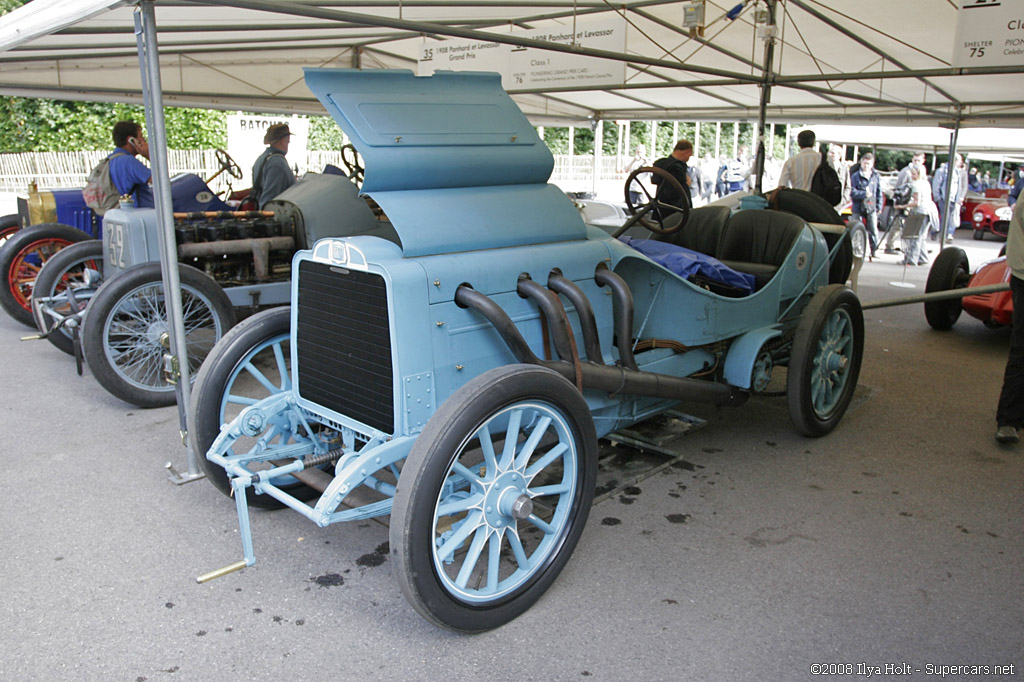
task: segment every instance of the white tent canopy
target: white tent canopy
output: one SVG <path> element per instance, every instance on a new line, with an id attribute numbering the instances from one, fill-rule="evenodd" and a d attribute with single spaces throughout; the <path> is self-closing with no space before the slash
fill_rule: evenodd
<path id="1" fill-rule="evenodd" d="M 951 66 L 959 3 L 977 0 L 767 0 L 706 1 L 704 37 L 692 37 L 682 26 L 685 3 L 667 0 L 640 0 L 617 5 L 591 0 L 349 0 L 309 1 L 230 0 L 223 2 L 154 1 L 165 104 L 276 112 L 323 113 L 302 80 L 301 67 L 416 68 L 423 51 L 456 41 L 497 42 L 558 63 L 585 55 L 601 56 L 589 61 L 619 74 L 613 84 L 574 81 L 510 83 L 507 88 L 534 123 L 624 119 L 758 120 L 763 82 L 773 85 L 765 110 L 767 121 L 948 126 L 1024 127 L 1020 77 L 1024 65 L 956 69 Z M 142 101 L 131 5 L 109 0 L 36 0 L 0 19 L 0 93 L 98 101 Z M 572 33 L 584 26 L 620 26 L 625 38 L 618 50 L 545 40 L 538 37 Z M 769 73 L 765 73 L 764 23 L 768 7 L 774 8 L 777 40 Z M 735 21 L 725 14 L 738 7 Z"/>
<path id="2" fill-rule="evenodd" d="M 932 127 L 888 127 L 845 125 L 816 125 L 811 127 L 819 141 L 866 147 L 875 146 L 886 149 L 899 149 L 937 154 L 944 154 L 948 152 L 950 141 L 950 130 Z M 959 151 L 974 158 L 999 158 L 1012 155 L 1024 155 L 1024 129 L 969 128 L 960 131 L 956 147 Z"/>

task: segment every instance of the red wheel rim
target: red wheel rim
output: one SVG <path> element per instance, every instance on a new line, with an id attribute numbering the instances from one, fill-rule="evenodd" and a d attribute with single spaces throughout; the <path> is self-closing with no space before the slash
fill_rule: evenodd
<path id="1" fill-rule="evenodd" d="M 71 269 L 61 275 L 61 277 L 55 284 L 53 293 L 58 294 L 63 293 L 70 285 L 83 283 L 85 278 L 85 270 L 88 269 L 99 271 L 101 270 L 102 261 L 96 259 L 90 258 L 74 265 Z M 66 305 L 53 308 L 58 312 L 62 313 L 66 315 L 74 312 L 78 312 L 86 306 L 88 300 L 83 300 L 78 303 L 78 310 L 71 310 L 70 300 Z"/>
<path id="2" fill-rule="evenodd" d="M 8 238 L 14 235 L 20 228 L 19 226 L 13 226 L 8 228 L 0 229 L 0 247 L 4 244 Z"/>
<path id="3" fill-rule="evenodd" d="M 27 310 L 31 310 L 31 295 L 35 280 L 40 270 L 47 260 L 64 247 L 69 246 L 72 242 L 62 239 L 48 238 L 32 242 L 22 249 L 15 257 L 7 274 L 7 285 L 18 305 Z"/>

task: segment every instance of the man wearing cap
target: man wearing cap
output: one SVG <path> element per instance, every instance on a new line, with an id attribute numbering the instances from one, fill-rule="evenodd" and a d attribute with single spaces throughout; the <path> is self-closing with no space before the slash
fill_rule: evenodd
<path id="1" fill-rule="evenodd" d="M 255 161 L 252 172 L 253 182 L 250 198 L 257 202 L 260 209 L 267 203 L 296 182 L 295 176 L 286 159 L 291 134 L 287 124 L 273 124 L 267 130 L 263 142 L 269 146 Z"/>

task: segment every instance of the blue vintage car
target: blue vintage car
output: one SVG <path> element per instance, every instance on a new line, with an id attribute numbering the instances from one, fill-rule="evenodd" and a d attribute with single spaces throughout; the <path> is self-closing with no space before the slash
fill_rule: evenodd
<path id="1" fill-rule="evenodd" d="M 863 320 L 859 299 L 834 274 L 844 228 L 809 224 L 793 214 L 771 210 L 757 197 L 740 209 L 713 206 L 694 210 L 676 231 L 659 236 L 662 246 L 747 276 L 751 291 L 719 282 L 702 271 L 679 274 L 598 228 L 586 226 L 570 200 L 548 181 L 553 157 L 493 74 L 440 72 L 426 79 L 409 72 L 309 69 L 305 80 L 366 161 L 362 195 L 380 209 L 381 235 L 330 236 L 297 253 L 293 261 L 292 308 L 244 321 L 224 338 L 205 363 L 193 394 L 193 414 L 235 414 L 223 427 L 201 415 L 191 428 L 194 446 L 206 453 L 208 477 L 224 492 L 234 494 L 245 559 L 199 579 L 216 577 L 254 563 L 248 505 L 291 507 L 320 526 L 390 514 L 390 550 L 399 586 L 415 610 L 437 625 L 466 633 L 498 627 L 526 611 L 550 586 L 573 552 L 593 500 L 599 437 L 688 401 L 737 406 L 767 387 L 774 372 L 784 371 L 790 412 L 796 430 L 811 437 L 827 435 L 841 420 L 856 387 L 863 346 Z M 257 401 L 232 388 L 246 376 L 258 376 L 266 397 Z M 250 362 L 257 352 L 269 352 L 270 362 Z"/>

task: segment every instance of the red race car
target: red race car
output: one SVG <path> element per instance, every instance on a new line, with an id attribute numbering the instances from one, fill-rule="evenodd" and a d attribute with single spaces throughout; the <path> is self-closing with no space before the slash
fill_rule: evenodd
<path id="1" fill-rule="evenodd" d="M 964 296 L 956 299 L 925 302 L 925 315 L 930 326 L 938 330 L 949 330 L 963 311 L 980 320 L 988 327 L 993 328 L 1011 324 L 1013 311 L 1012 300 L 1009 284 L 1010 271 L 1005 258 L 1005 245 L 997 259 L 982 264 L 974 273 L 970 274 L 967 255 L 962 248 L 948 247 L 939 253 L 929 273 L 926 286 L 926 294 L 963 288 L 974 288 L 991 285 L 1005 284 L 1007 288 L 1001 291 Z"/>
<path id="2" fill-rule="evenodd" d="M 961 211 L 961 224 L 970 223 L 973 229 L 973 237 L 977 240 L 983 240 L 986 231 L 1005 239 L 1012 210 L 1007 201 L 1008 189 L 987 189 L 984 194 L 968 192 L 964 200 Z"/>

